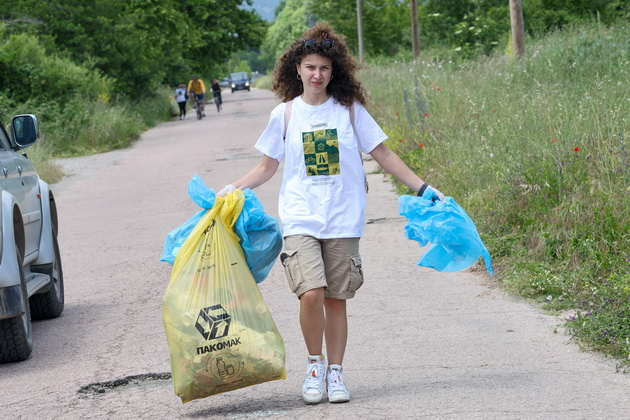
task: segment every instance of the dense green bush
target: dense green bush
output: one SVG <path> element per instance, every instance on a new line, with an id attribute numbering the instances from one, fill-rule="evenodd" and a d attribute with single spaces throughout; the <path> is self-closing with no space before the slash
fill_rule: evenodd
<path id="1" fill-rule="evenodd" d="M 161 121 L 170 119 L 169 109 L 172 92 L 170 88 L 163 88 L 154 93 L 147 92 L 140 98 L 142 102 L 133 101 L 124 96 L 111 97 L 112 85 L 110 80 L 100 75 L 98 71 L 80 66 L 56 53 L 48 53 L 35 36 L 26 34 L 7 35 L 0 25 L 0 115 L 7 119 L 16 114 L 31 113 L 38 117 L 42 139 L 32 154 L 38 162 L 38 167 L 43 167 L 43 162 L 50 156 L 58 157 L 88 154 L 126 147 L 146 129 Z M 60 174 L 52 170 L 44 170 L 44 177 L 49 171 L 51 180 L 58 179 Z"/>
<path id="2" fill-rule="evenodd" d="M 35 99 L 39 102 L 56 102 L 61 106 L 73 100 L 78 95 L 87 100 L 93 100 L 99 98 L 108 98 L 111 91 L 111 82 L 96 71 L 77 65 L 72 61 L 57 54 L 49 54 L 35 36 L 26 34 L 10 35 L 5 34 L 2 25 L 0 28 L 0 92 L 5 92 L 13 103 L 18 104 Z"/>

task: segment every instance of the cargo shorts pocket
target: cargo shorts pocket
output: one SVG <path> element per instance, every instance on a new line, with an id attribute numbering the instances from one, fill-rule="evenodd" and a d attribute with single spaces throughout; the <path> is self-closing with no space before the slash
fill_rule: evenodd
<path id="1" fill-rule="evenodd" d="M 302 277 L 298 263 L 298 250 L 286 250 L 280 254 L 280 259 L 282 264 L 284 268 L 285 276 L 287 280 L 291 292 L 295 293 L 299 286 Z"/>
<path id="2" fill-rule="evenodd" d="M 364 281 L 364 277 L 362 269 L 362 264 L 360 255 L 358 255 L 351 257 L 350 277 L 349 282 L 348 292 L 355 292 L 363 285 Z"/>

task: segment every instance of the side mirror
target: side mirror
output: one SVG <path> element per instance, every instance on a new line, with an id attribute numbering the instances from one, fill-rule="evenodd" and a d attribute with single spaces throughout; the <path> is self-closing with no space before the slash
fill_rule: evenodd
<path id="1" fill-rule="evenodd" d="M 37 119 L 34 115 L 28 114 L 24 114 L 13 117 L 11 126 L 12 130 L 13 144 L 14 149 L 17 150 L 28 147 L 36 143 L 39 138 L 39 131 Z"/>

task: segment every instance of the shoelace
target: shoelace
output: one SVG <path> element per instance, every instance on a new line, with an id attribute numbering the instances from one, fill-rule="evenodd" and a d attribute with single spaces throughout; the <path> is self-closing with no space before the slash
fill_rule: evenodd
<path id="1" fill-rule="evenodd" d="M 323 370 L 320 363 L 311 363 L 308 368 L 307 374 L 306 379 L 307 377 L 307 387 L 313 387 L 319 389 L 320 387 L 322 373 L 321 371 Z"/>
<path id="2" fill-rule="evenodd" d="M 337 369 L 331 369 L 328 374 L 328 386 L 331 393 L 338 391 L 345 391 L 345 386 L 343 382 L 343 378 L 340 373 Z"/>

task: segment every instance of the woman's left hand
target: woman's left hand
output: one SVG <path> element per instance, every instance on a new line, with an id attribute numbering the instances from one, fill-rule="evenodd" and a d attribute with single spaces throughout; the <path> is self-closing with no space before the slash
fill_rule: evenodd
<path id="1" fill-rule="evenodd" d="M 444 194 L 435 188 L 431 186 L 428 186 L 424 192 L 422 196 L 426 198 L 431 198 L 433 202 L 439 199 L 441 202 L 445 202 L 445 198 Z"/>

